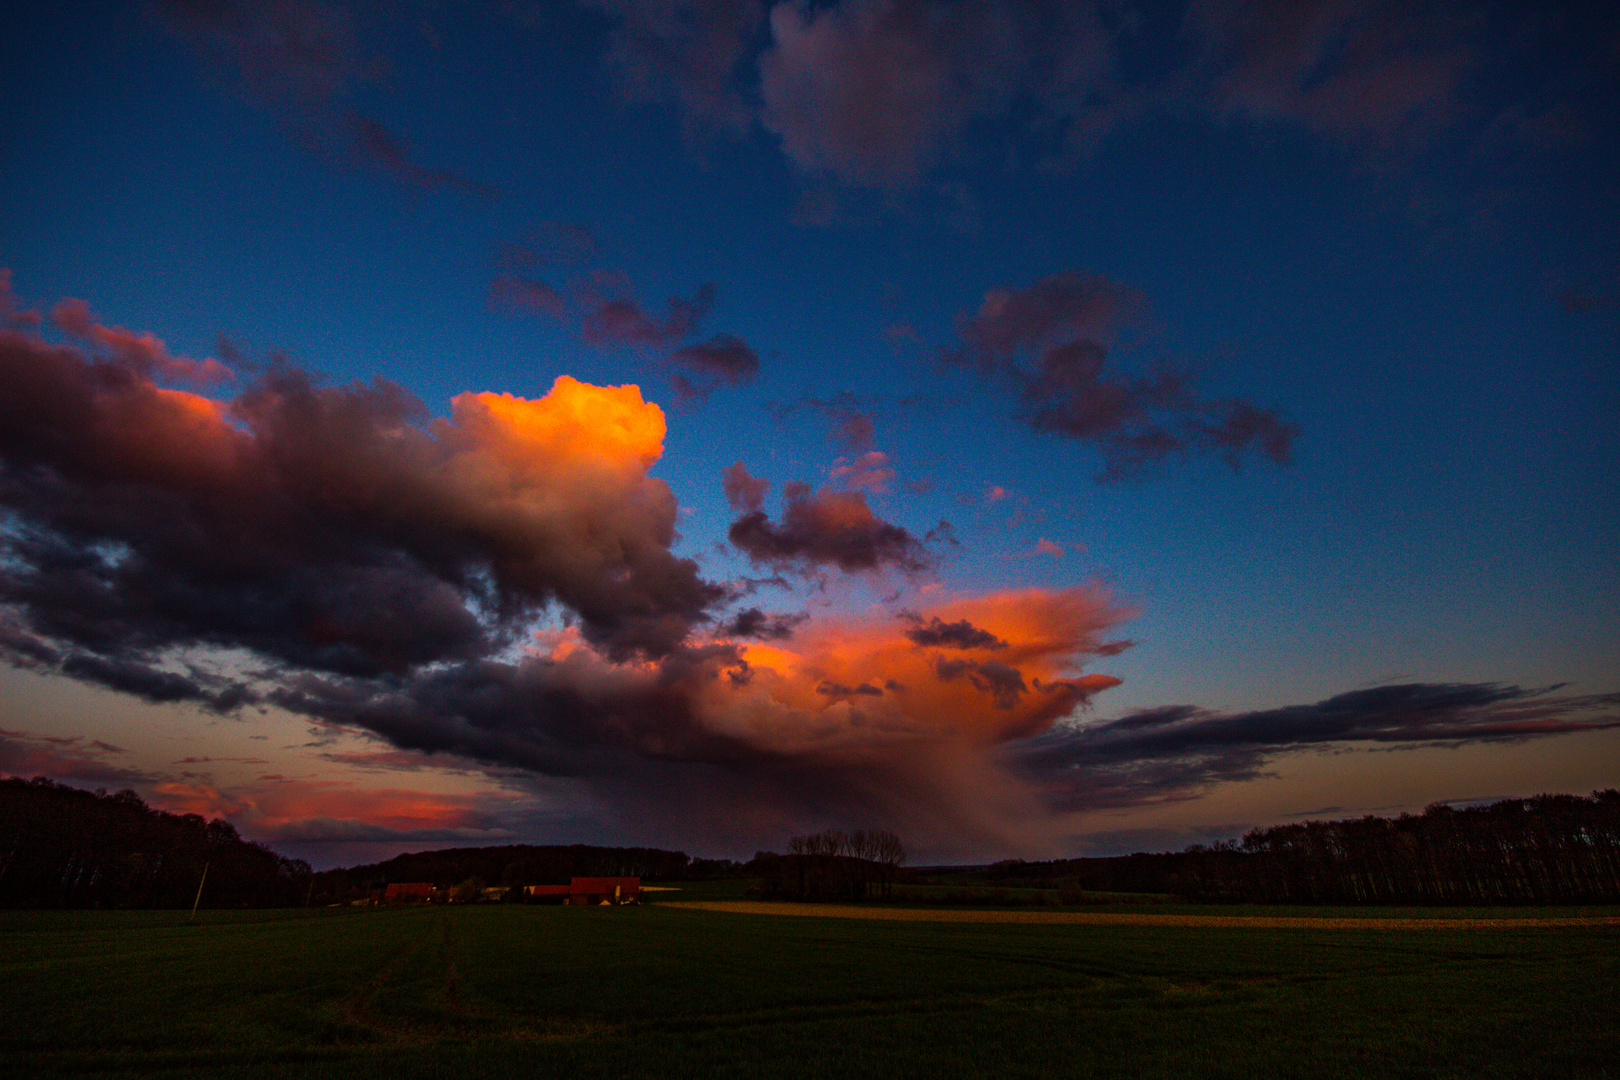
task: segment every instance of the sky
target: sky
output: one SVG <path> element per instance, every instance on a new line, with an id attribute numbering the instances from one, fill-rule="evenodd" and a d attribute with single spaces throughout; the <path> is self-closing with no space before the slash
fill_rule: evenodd
<path id="1" fill-rule="evenodd" d="M 451 845 L 598 842 L 742 859 L 827 827 L 895 830 L 918 864 L 1173 850 L 1307 817 L 1348 817 L 1620 785 L 1620 18 L 1611 5 L 1278 0 L 925 3 L 908 0 L 598 0 L 464 5 L 149 0 L 10 6 L 0 40 L 0 773 L 138 793 L 155 807 L 229 818 L 243 835 L 325 868 Z"/>

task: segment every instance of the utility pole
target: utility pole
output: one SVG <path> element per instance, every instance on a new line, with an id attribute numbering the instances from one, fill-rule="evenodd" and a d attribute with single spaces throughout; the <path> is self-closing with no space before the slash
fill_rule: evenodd
<path id="1" fill-rule="evenodd" d="M 194 922 L 201 895 L 210 863 L 205 861 L 205 865 L 200 879 L 198 888 L 191 915 L 191 921 Z"/>

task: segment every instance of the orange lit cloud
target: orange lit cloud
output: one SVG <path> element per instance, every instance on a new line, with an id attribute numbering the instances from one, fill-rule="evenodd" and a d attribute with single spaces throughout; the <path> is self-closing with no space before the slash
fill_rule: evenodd
<path id="1" fill-rule="evenodd" d="M 949 843 L 952 836 L 999 844 L 1039 843 L 1043 813 L 1037 791 L 996 764 L 997 746 L 1043 732 L 1119 680 L 1082 670 L 1086 657 L 1112 649 L 1104 633 L 1129 613 L 1097 588 L 1016 591 L 948 599 L 913 613 L 801 619 L 769 641 L 720 641 L 658 664 L 616 665 L 573 638 L 549 639 L 530 670 L 548 689 L 599 703 L 608 729 L 599 738 L 631 747 L 640 764 L 604 771 L 591 781 L 613 806 L 658 798 L 667 818 L 726 836 L 752 829 L 804 827 L 812 822 L 850 818 L 902 823 L 917 844 Z M 701 798 L 685 790 L 660 763 L 717 764 Z"/>
<path id="2" fill-rule="evenodd" d="M 96 323 L 85 301 L 71 298 L 60 302 L 52 312 L 52 320 L 60 329 L 98 345 L 142 376 L 202 382 L 218 382 L 233 379 L 235 374 L 215 359 L 209 358 L 200 361 L 171 355 L 163 342 L 150 333 L 138 333 L 119 327 L 110 328 Z"/>
<path id="3" fill-rule="evenodd" d="M 1099 634 L 1129 613 L 1095 590 L 1073 589 L 1007 592 L 956 600 L 927 609 L 922 615 L 948 623 L 964 621 L 988 634 L 995 644 L 968 648 L 931 648 L 918 643 L 899 619 L 812 621 L 783 643 L 748 643 L 740 652 L 750 675 L 741 685 L 716 681 L 709 701 L 714 722 L 765 747 L 846 740 L 939 737 L 986 745 L 1039 732 L 1118 680 L 1105 675 L 1079 673 L 1083 657 L 1097 647 Z"/>
<path id="4" fill-rule="evenodd" d="M 123 689 L 155 686 L 159 651 L 201 643 L 242 648 L 299 667 L 353 675 L 484 655 L 517 623 L 555 602 L 573 613 L 592 642 L 619 656 L 675 649 L 725 591 L 701 579 L 695 562 L 671 554 L 679 506 L 667 485 L 647 473 L 663 452 L 664 414 L 634 386 L 595 387 L 561 376 L 543 399 L 471 392 L 454 398 L 449 418 L 431 419 L 421 402 L 391 383 L 317 387 L 305 373 L 283 365 L 263 375 L 229 403 L 156 384 L 168 355 L 156 338 L 100 328 L 82 303 L 64 302 L 56 320 L 70 331 L 108 346 L 104 356 L 50 344 L 31 332 L 0 331 L 0 460 L 17 471 L 6 507 L 63 557 L 39 549 L 18 555 L 24 632 L 47 631 L 30 652 L 60 656 L 84 677 Z M 112 552 L 97 568 L 99 610 L 87 615 L 71 552 Z M 242 701 L 169 673 L 159 689 L 164 700 Z"/>

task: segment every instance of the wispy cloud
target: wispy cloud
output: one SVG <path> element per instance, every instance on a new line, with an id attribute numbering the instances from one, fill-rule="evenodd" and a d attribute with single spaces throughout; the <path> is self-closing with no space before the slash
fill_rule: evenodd
<path id="1" fill-rule="evenodd" d="M 1313 704 L 1224 715 L 1189 705 L 1142 710 L 1105 722 L 1064 727 L 1018 746 L 1015 757 L 1019 767 L 1042 784 L 1060 804 L 1073 808 L 1128 805 L 1195 795 L 1216 784 L 1259 777 L 1278 755 L 1298 749 L 1336 744 L 1401 747 L 1511 742 L 1570 733 L 1620 728 L 1620 694 L 1576 695 L 1560 693 L 1558 687 L 1526 689 L 1511 685 L 1410 683 L 1346 692 Z"/>

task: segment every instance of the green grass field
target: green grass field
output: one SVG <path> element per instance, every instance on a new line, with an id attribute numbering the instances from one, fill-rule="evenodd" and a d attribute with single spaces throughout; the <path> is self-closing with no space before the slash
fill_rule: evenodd
<path id="1" fill-rule="evenodd" d="M 1620 1077 L 1620 926 L 1474 931 L 1396 931 L 952 924 L 754 916 L 650 906 L 620 909 L 502 906 L 301 912 L 203 912 L 193 926 L 183 912 L 0 912 L 0 1074 L 17 1076 L 608 1077 L 1411 1077 Z M 701 889 L 663 895 L 670 899 L 708 899 Z"/>

